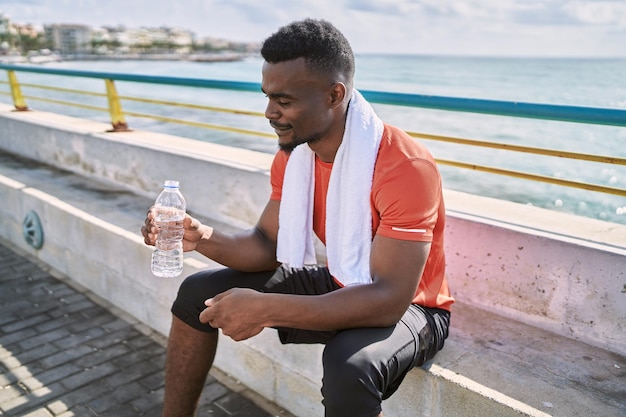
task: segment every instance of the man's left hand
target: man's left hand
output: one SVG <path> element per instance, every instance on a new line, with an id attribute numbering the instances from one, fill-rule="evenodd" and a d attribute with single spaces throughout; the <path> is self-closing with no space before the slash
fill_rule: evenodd
<path id="1" fill-rule="evenodd" d="M 223 334 L 230 337 L 235 341 L 239 341 L 247 339 L 256 335 L 262 331 L 264 327 L 262 323 L 263 310 L 262 299 L 263 294 L 254 290 L 242 288 L 234 288 L 205 301 L 206 308 L 200 315 L 200 321 L 204 323 L 209 323 L 212 327 L 221 329 Z"/>

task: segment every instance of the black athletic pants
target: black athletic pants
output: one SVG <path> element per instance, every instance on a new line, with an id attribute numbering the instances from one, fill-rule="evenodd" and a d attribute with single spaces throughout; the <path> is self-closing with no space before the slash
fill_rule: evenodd
<path id="1" fill-rule="evenodd" d="M 441 349 L 448 334 L 450 312 L 440 309 L 431 309 L 412 304 L 395 326 L 383 328 L 359 328 L 324 332 L 285 328 L 277 328 L 282 343 L 324 343 L 322 394 L 326 417 L 372 417 L 381 413 L 381 401 L 391 396 L 397 389 L 408 371 L 415 366 L 419 366 L 433 357 Z M 200 272 L 189 277 L 182 283 L 171 312 L 177 317 L 198 330 L 212 332 L 217 330 L 199 321 L 199 314 L 205 307 L 204 300 L 234 287 L 251 288 L 262 292 L 316 295 L 336 290 L 340 288 L 325 267 L 309 267 L 301 269 L 291 269 L 280 267 L 275 271 L 255 273 L 245 273 L 226 268 Z"/>

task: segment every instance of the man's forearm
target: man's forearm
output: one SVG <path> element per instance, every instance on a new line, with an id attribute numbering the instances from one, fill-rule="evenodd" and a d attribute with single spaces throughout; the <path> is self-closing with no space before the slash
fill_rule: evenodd
<path id="1" fill-rule="evenodd" d="M 388 327 L 397 323 L 408 307 L 411 301 L 411 296 L 399 297 L 375 284 L 362 285 L 346 287 L 323 295 L 310 296 L 277 294 L 263 294 L 266 311 L 266 327 L 287 327 L 320 331 L 362 327 Z"/>
<path id="2" fill-rule="evenodd" d="M 263 236 L 263 234 L 255 228 L 235 234 L 227 234 L 214 229 L 204 238 L 197 244 L 196 251 L 213 260 L 225 266 L 242 271 L 246 271 L 250 272 L 274 269 L 280 264 L 276 262 L 275 250 L 275 246 Z"/>

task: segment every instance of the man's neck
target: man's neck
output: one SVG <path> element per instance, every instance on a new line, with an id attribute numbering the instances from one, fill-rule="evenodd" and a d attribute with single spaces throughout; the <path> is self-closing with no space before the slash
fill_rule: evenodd
<path id="1" fill-rule="evenodd" d="M 324 137 L 320 140 L 314 143 L 307 144 L 310 148 L 317 156 L 320 160 L 326 163 L 332 163 L 342 142 L 346 125 L 347 107 L 344 112 L 344 117 L 337 119 L 337 122 L 331 128 L 328 135 Z"/>

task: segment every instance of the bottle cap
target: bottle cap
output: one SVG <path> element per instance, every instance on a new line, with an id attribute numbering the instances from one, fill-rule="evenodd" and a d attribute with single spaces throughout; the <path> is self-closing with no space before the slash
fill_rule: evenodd
<path id="1" fill-rule="evenodd" d="M 179 181 L 173 180 L 165 180 L 164 185 L 165 188 L 179 188 Z"/>

